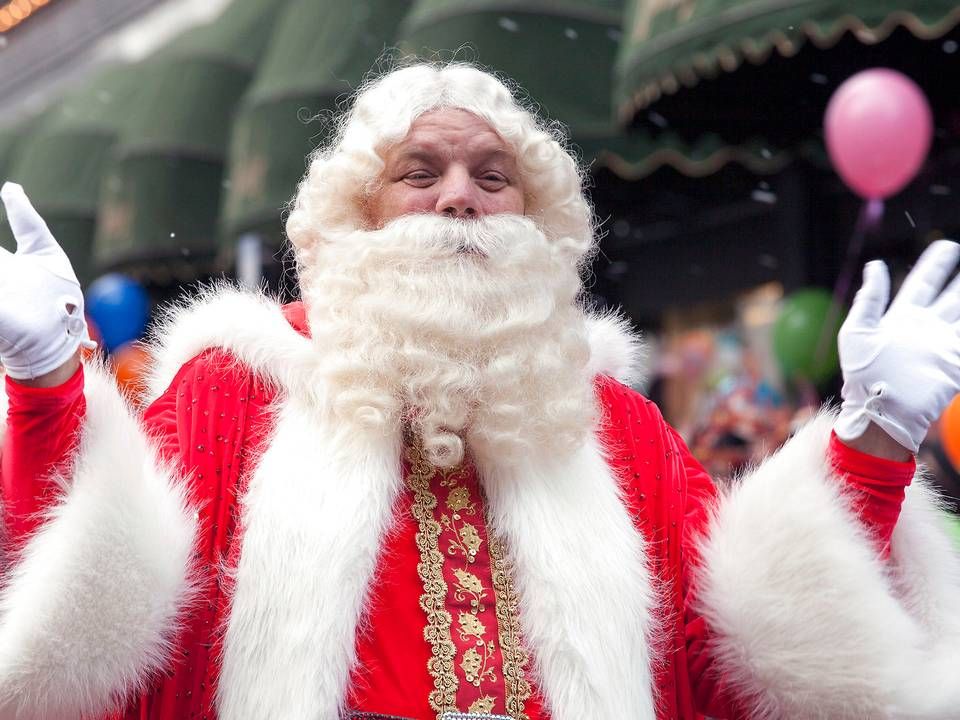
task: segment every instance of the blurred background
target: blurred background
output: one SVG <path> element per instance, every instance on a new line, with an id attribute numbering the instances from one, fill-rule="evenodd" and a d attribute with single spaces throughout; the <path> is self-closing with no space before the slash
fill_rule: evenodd
<path id="1" fill-rule="evenodd" d="M 516 80 L 544 115 L 563 122 L 588 173 L 603 236 L 589 285 L 593 304 L 622 308 L 651 344 L 650 367 L 642 390 L 653 397 L 704 463 L 723 476 L 778 446 L 814 407 L 839 394 L 835 334 L 859 282 L 859 268 L 870 257 L 887 259 L 896 282 L 927 243 L 960 230 L 960 4 L 943 0 L 188 0 L 0 0 L 0 177 L 21 182 L 72 259 L 88 295 L 88 310 L 125 383 L 137 382 L 144 357 L 135 344 L 153 310 L 199 281 L 223 275 L 291 297 L 297 294 L 283 239 L 284 212 L 311 150 L 327 138 L 333 113 L 368 74 L 407 54 L 474 61 Z M 879 67 L 895 69 L 916 83 L 930 112 L 930 143 L 896 188 L 873 194 L 837 171 L 837 149 L 825 141 L 824 112 L 839 86 L 858 72 Z M 930 434 L 923 454 L 952 498 L 960 496 L 960 407 L 952 407 Z M 896 154 L 899 142 L 880 142 L 872 152 Z M 880 86 L 872 92 L 877 103 L 891 95 Z M 4 222 L 0 243 L 13 247 Z"/>

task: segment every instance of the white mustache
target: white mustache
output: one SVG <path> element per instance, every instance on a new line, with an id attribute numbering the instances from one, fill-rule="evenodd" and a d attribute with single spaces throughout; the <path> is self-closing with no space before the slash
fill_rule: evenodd
<path id="1" fill-rule="evenodd" d="M 456 253 L 462 255 L 473 255 L 485 258 L 488 257 L 488 251 L 481 247 L 476 243 L 472 241 L 461 241 L 455 248 Z"/>
<path id="2" fill-rule="evenodd" d="M 456 256 L 473 255 L 489 258 L 500 256 L 507 250 L 511 238 L 527 236 L 538 231 L 536 224 L 530 219 L 522 216 L 505 214 L 468 220 L 456 219 L 430 214 L 413 214 L 398 218 L 371 234 L 372 239 L 382 239 L 385 244 L 403 243 L 404 246 L 442 255 Z"/>

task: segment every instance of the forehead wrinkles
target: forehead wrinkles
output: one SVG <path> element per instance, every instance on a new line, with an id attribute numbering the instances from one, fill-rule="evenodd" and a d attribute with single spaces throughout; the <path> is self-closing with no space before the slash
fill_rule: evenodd
<path id="1" fill-rule="evenodd" d="M 429 113 L 417 119 L 404 139 L 386 149 L 385 159 L 394 160 L 409 158 L 422 159 L 439 159 L 448 160 L 456 156 L 516 162 L 515 151 L 486 122 L 467 112 L 459 112 L 454 115 L 444 113 L 437 116 Z"/>

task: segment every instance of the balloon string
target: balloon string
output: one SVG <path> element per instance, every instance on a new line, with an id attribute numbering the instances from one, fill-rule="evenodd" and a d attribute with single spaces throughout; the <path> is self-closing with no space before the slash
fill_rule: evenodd
<path id="1" fill-rule="evenodd" d="M 833 292 L 833 298 L 819 336 L 814 356 L 816 365 L 820 364 L 835 337 L 833 327 L 844 305 L 860 260 L 866 238 L 870 232 L 877 228 L 882 220 L 885 208 L 883 199 L 870 199 L 865 202 L 861 208 L 850 242 L 848 243 L 846 256 Z"/>

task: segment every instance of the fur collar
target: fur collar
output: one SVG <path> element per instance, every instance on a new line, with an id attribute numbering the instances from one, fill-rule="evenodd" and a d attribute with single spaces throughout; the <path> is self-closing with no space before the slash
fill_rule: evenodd
<path id="1" fill-rule="evenodd" d="M 221 720 L 337 718 L 355 659 L 355 636 L 400 485 L 399 438 L 359 438 L 345 433 L 328 420 L 311 342 L 297 331 L 274 300 L 222 287 L 205 291 L 192 306 L 174 309 L 160 326 L 151 395 L 162 392 L 182 364 L 206 348 L 218 345 L 282 389 L 272 438 L 252 476 L 242 504 L 243 541 L 225 638 L 218 702 Z M 655 718 L 649 652 L 654 600 L 644 544 L 620 497 L 619 483 L 604 458 L 601 439 L 595 436 L 571 457 L 530 457 L 518 464 L 488 464 L 478 470 L 489 497 L 491 529 L 505 540 L 519 596 L 521 627 L 532 655 L 530 669 L 555 720 L 608 717 Z M 640 346 L 623 319 L 610 315 L 590 319 L 591 370 L 635 379 Z M 564 528 L 564 542 L 556 543 L 557 529 Z M 598 558 L 605 558 L 603 573 L 596 572 Z"/>
<path id="2" fill-rule="evenodd" d="M 202 288 L 189 302 L 169 306 L 150 332 L 154 361 L 147 387 L 147 401 L 155 400 L 165 390 L 182 365 L 206 349 L 216 347 L 224 348 L 253 371 L 285 388 L 314 395 L 321 384 L 313 380 L 317 365 L 310 341 L 291 322 L 278 302 L 261 293 L 242 291 L 226 282 Z M 644 345 L 625 317 L 612 312 L 588 316 L 588 333 L 591 352 L 589 367 L 592 373 L 609 375 L 626 384 L 641 382 L 646 358 Z"/>

